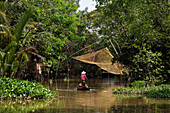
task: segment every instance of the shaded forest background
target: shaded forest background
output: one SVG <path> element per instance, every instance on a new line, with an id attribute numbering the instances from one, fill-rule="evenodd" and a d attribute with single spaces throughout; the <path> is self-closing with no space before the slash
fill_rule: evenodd
<path id="1" fill-rule="evenodd" d="M 102 70 L 95 66 L 82 63 L 71 59 L 71 56 L 80 55 L 87 53 L 96 51 L 107 46 L 115 58 L 115 59 L 124 64 L 125 69 L 124 76 L 130 76 L 134 79 L 142 79 L 150 81 L 150 84 L 169 83 L 170 65 L 170 51 L 169 24 L 170 26 L 169 5 L 168 0 L 96 0 L 97 5 L 96 6 L 97 9 L 91 12 L 87 12 L 87 10 L 77 12 L 79 5 L 79 0 L 50 0 L 46 1 L 38 0 L 4 0 L 0 2 L 0 77 L 13 77 L 25 79 L 36 79 L 36 63 L 41 63 L 43 72 L 45 79 L 48 72 L 46 69 L 50 68 L 49 72 L 52 78 L 56 78 L 64 73 L 78 76 L 82 70 L 86 70 L 90 77 L 91 76 L 101 74 Z M 77 52 L 82 49 L 84 49 L 80 52 Z"/>

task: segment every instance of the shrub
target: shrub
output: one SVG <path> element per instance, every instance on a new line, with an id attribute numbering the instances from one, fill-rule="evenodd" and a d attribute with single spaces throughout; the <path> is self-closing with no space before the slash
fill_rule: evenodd
<path id="1" fill-rule="evenodd" d="M 131 94 L 129 95 L 133 94 L 137 95 L 141 95 L 149 97 L 160 98 L 170 98 L 170 85 L 166 85 L 162 84 L 163 85 L 155 86 L 139 87 L 122 88 L 118 88 L 113 90 L 113 94 Z"/>

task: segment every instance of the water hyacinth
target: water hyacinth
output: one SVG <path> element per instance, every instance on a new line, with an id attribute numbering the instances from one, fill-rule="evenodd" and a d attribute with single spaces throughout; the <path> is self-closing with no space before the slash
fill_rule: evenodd
<path id="1" fill-rule="evenodd" d="M 163 85 L 156 86 L 152 85 L 154 86 L 150 86 L 148 85 L 144 87 L 136 87 L 134 84 L 134 87 L 132 86 L 133 87 L 121 88 L 114 89 L 112 93 L 115 94 L 122 94 L 137 95 L 141 95 L 149 97 L 158 98 L 170 98 L 170 85 L 161 84 Z"/>
<path id="2" fill-rule="evenodd" d="M 55 94 L 53 93 L 45 87 L 44 86 L 37 83 L 34 83 L 30 81 L 26 81 L 13 79 L 5 78 L 0 78 L 0 98 L 2 99 L 6 99 L 10 98 L 15 99 L 40 99 L 49 98 L 53 96 L 55 96 Z"/>

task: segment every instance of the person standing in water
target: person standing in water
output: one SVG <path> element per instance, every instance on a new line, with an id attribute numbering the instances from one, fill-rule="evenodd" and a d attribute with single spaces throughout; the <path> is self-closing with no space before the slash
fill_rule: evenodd
<path id="1" fill-rule="evenodd" d="M 86 76 L 86 72 L 84 71 L 82 72 L 81 73 L 81 81 L 82 87 L 84 87 L 86 83 L 87 77 Z"/>

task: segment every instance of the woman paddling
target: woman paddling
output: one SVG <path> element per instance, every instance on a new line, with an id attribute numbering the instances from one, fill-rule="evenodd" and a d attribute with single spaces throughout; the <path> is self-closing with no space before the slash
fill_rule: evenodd
<path id="1" fill-rule="evenodd" d="M 86 83 L 87 77 L 86 76 L 86 72 L 84 71 L 82 72 L 81 73 L 81 81 L 82 87 L 84 87 Z"/>

